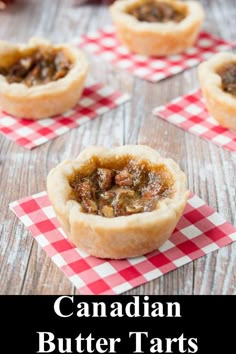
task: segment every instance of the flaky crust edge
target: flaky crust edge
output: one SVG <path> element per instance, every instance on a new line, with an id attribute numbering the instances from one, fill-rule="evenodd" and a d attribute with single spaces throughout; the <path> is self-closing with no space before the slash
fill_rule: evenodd
<path id="1" fill-rule="evenodd" d="M 230 94 L 223 91 L 222 88 L 222 82 L 221 77 L 217 74 L 217 70 L 223 65 L 232 62 L 236 62 L 236 54 L 230 53 L 218 53 L 213 56 L 208 60 L 200 64 L 198 68 L 198 75 L 200 84 L 205 101 L 206 106 L 210 114 L 224 127 L 234 130 L 236 130 L 236 97 L 234 97 Z"/>
<path id="2" fill-rule="evenodd" d="M 128 145 L 111 149 L 91 146 L 86 149 L 80 154 L 76 160 L 68 160 L 64 161 L 51 170 L 47 179 L 47 189 L 49 197 L 57 217 L 70 241 L 89 254 L 97 257 L 119 259 L 131 257 L 140 256 L 159 248 L 171 235 L 185 207 L 189 193 L 187 189 L 187 182 L 186 175 L 182 172 L 177 164 L 172 159 L 164 159 L 154 150 L 149 147 L 141 145 Z M 173 199 L 167 198 L 160 202 L 159 208 L 155 211 L 126 216 L 116 217 L 111 219 L 81 212 L 81 205 L 77 202 L 69 198 L 72 191 L 67 178 L 72 175 L 74 170 L 78 170 L 82 166 L 89 165 L 93 169 L 91 158 L 96 155 L 100 159 L 112 158 L 119 159 L 120 156 L 129 154 L 140 160 L 148 160 L 154 163 L 164 163 L 175 178 L 174 186 L 175 190 L 175 194 Z"/>
<path id="3" fill-rule="evenodd" d="M 200 29 L 200 27 L 204 17 L 204 11 L 200 3 L 193 1 L 184 2 L 169 0 L 161 0 L 180 8 L 187 8 L 188 14 L 185 19 L 178 23 L 169 22 L 164 24 L 160 23 L 154 23 L 140 22 L 132 16 L 125 13 L 126 9 L 132 5 L 144 3 L 146 0 L 120 0 L 110 6 L 110 10 L 113 22 L 116 28 L 117 34 L 121 42 L 133 52 L 139 54 L 151 56 L 158 56 L 176 54 L 181 53 L 194 44 Z"/>
<path id="4" fill-rule="evenodd" d="M 58 114 L 62 114 L 76 105 L 81 95 L 88 70 L 88 63 L 82 51 L 72 45 L 64 44 L 52 45 L 49 41 L 38 38 L 31 38 L 27 44 L 13 44 L 4 41 L 0 41 L 0 53 L 1 61 L 11 61 L 11 58 L 18 56 L 23 52 L 32 50 L 39 47 L 51 47 L 63 50 L 73 63 L 73 67 L 64 78 L 58 80 L 47 84 L 29 87 L 23 84 L 9 84 L 4 76 L 0 75 L 0 106 L 2 110 L 18 118 L 35 119 L 47 118 Z"/>

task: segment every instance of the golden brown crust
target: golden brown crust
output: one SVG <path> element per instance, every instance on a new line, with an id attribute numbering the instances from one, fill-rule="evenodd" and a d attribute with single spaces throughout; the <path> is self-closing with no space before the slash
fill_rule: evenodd
<path id="1" fill-rule="evenodd" d="M 222 88 L 222 80 L 218 72 L 221 67 L 227 63 L 236 62 L 236 55 L 231 53 L 219 53 L 214 55 L 211 59 L 200 64 L 198 70 L 199 80 L 203 95 L 205 99 L 206 106 L 210 114 L 223 126 L 236 131 L 236 97 L 226 92 Z"/>
<path id="2" fill-rule="evenodd" d="M 1 109 L 14 116 L 32 119 L 39 119 L 48 117 L 63 113 L 74 106 L 78 101 L 81 95 L 88 69 L 88 63 L 83 53 L 78 49 L 71 45 L 62 44 L 53 46 L 57 50 L 62 50 L 72 63 L 72 67 L 64 78 L 38 86 L 28 87 L 22 83 L 8 83 L 5 77 L 0 74 L 0 105 Z M 24 54 L 29 53 L 38 48 L 42 48 L 52 47 L 51 43 L 42 39 L 32 38 L 27 45 L 20 44 L 16 45 L 4 41 L 0 41 L 0 67 L 10 65 Z"/>
<path id="3" fill-rule="evenodd" d="M 186 13 L 186 17 L 179 23 L 172 22 L 162 23 L 151 23 L 138 21 L 135 17 L 128 14 L 127 11 L 130 7 L 144 3 L 148 0 L 122 0 L 114 3 L 110 8 L 112 18 L 116 28 L 117 34 L 121 42 L 132 51 L 139 54 L 156 56 L 177 54 L 182 52 L 193 45 L 197 37 L 204 15 L 203 7 L 197 1 L 189 1 L 184 3 L 180 1 L 166 0 L 161 0 L 172 5 Z"/>
<path id="4" fill-rule="evenodd" d="M 138 145 L 128 145 L 126 146 L 118 147 L 111 150 L 103 147 L 90 147 L 86 149 L 80 154 L 76 160 L 66 160 L 50 171 L 47 180 L 47 187 L 49 198 L 52 204 L 58 219 L 69 239 L 77 246 L 81 249 L 92 255 L 103 258 L 111 258 L 118 259 L 143 255 L 160 247 L 172 233 L 185 207 L 188 196 L 186 176 L 180 169 L 178 165 L 171 159 L 164 159 L 154 150 L 146 146 Z M 128 155 L 136 160 L 137 162 L 146 160 L 154 164 L 164 164 L 174 178 L 173 193 L 172 197 L 161 200 L 156 210 L 148 212 L 126 216 L 122 216 L 110 219 L 102 216 L 89 214 L 82 212 L 82 207 L 77 201 L 73 200 L 71 187 L 69 181 L 74 172 L 80 170 L 86 170 L 88 174 L 93 172 L 96 168 L 96 158 L 100 161 L 113 161 Z"/>

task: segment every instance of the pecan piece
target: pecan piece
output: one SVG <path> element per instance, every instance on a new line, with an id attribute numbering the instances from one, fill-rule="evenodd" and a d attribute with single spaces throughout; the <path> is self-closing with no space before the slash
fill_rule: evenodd
<path id="1" fill-rule="evenodd" d="M 105 191 L 111 188 L 112 184 L 112 180 L 113 172 L 111 170 L 104 168 L 98 168 L 97 171 L 98 182 L 99 188 L 103 191 Z"/>
<path id="2" fill-rule="evenodd" d="M 129 187 L 133 186 L 133 178 L 131 174 L 129 173 L 127 169 L 125 169 L 118 172 L 115 177 L 115 181 L 116 185 L 123 187 Z"/>
<path id="3" fill-rule="evenodd" d="M 88 200 L 86 199 L 82 201 L 82 205 L 86 212 L 90 213 L 91 214 L 97 214 L 98 209 L 96 203 L 92 200 Z"/>
<path id="4" fill-rule="evenodd" d="M 95 193 L 95 189 L 93 185 L 90 181 L 86 181 L 86 180 L 82 182 L 74 185 L 75 190 L 77 198 L 80 200 L 84 201 L 85 200 L 89 200 L 94 199 Z"/>
<path id="5" fill-rule="evenodd" d="M 114 214 L 113 207 L 111 206 L 106 206 L 108 205 L 104 206 L 102 209 L 102 212 L 103 216 L 108 217 L 110 218 L 115 216 Z"/>

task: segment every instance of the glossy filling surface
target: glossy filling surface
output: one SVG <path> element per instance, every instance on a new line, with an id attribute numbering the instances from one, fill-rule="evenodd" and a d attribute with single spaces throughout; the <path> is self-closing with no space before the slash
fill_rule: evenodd
<path id="1" fill-rule="evenodd" d="M 160 199 L 171 197 L 173 193 L 173 177 L 163 164 L 154 166 L 146 163 L 138 163 L 133 160 L 130 160 L 118 166 L 105 167 L 100 166 L 92 173 L 86 176 L 79 172 L 75 172 L 71 179 L 70 184 L 73 190 L 73 198 L 79 202 L 83 208 L 83 212 L 111 218 L 113 217 L 122 216 L 152 211 L 157 208 L 157 205 Z"/>
<path id="2" fill-rule="evenodd" d="M 224 91 L 236 96 L 236 62 L 228 63 L 223 66 L 219 69 L 218 74 L 220 75 L 222 82 L 222 87 Z"/>
<path id="3" fill-rule="evenodd" d="M 148 1 L 145 3 L 137 6 L 133 8 L 128 10 L 128 14 L 129 14 L 135 17 L 138 21 L 145 22 L 159 22 L 163 23 L 172 21 L 177 23 L 181 21 L 185 18 L 185 14 L 184 13 L 168 3 L 159 1 Z"/>
<path id="4" fill-rule="evenodd" d="M 4 76 L 9 83 L 22 83 L 29 87 L 45 84 L 62 78 L 66 76 L 72 65 L 68 58 L 65 55 L 63 51 L 56 51 L 52 49 L 39 49 L 34 52 L 17 60 L 14 64 L 9 67 L 5 68 L 0 68 L 0 74 Z"/>

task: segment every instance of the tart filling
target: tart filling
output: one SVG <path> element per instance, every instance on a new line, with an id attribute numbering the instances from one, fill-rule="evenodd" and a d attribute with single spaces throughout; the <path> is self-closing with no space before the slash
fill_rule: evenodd
<path id="1" fill-rule="evenodd" d="M 225 64 L 218 70 L 218 74 L 221 78 L 222 82 L 222 88 L 224 91 L 236 96 L 236 62 L 233 62 Z"/>
<path id="2" fill-rule="evenodd" d="M 83 206 L 83 212 L 109 217 L 113 217 L 122 216 L 145 212 L 150 212 L 157 208 L 158 201 L 163 198 L 170 197 L 172 193 L 173 179 L 166 167 L 162 164 L 153 166 L 145 162 L 138 163 L 131 159 L 133 158 L 127 157 L 120 166 L 109 168 L 99 167 L 91 174 L 87 176 L 83 176 L 79 172 L 75 174 L 70 182 L 70 184 L 73 189 L 75 199 Z"/>
<path id="3" fill-rule="evenodd" d="M 184 12 L 179 10 L 170 4 L 165 2 L 159 1 L 147 1 L 147 2 L 134 7 L 127 11 L 128 14 L 134 16 L 138 21 L 151 22 L 158 22 L 163 23 L 167 22 L 172 21 L 177 23 L 181 21 L 185 18 L 185 16 Z"/>
<path id="4" fill-rule="evenodd" d="M 8 83 L 22 83 L 29 87 L 37 85 L 41 85 L 53 81 L 60 79 L 66 76 L 68 72 L 71 68 L 72 64 L 65 54 L 62 50 L 56 51 L 51 48 L 40 48 L 35 51 L 29 55 L 23 57 L 15 61 L 11 66 L 7 67 L 0 67 L 0 74 L 4 76 Z"/>

